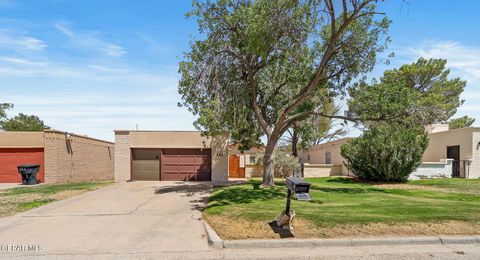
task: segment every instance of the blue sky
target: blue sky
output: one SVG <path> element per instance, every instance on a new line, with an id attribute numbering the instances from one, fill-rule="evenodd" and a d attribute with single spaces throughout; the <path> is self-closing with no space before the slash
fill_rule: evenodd
<path id="1" fill-rule="evenodd" d="M 140 129 L 193 130 L 192 124 L 194 117 L 185 109 L 176 107 L 180 98 L 177 92 L 177 65 L 191 38 L 197 34 L 195 20 L 185 18 L 184 14 L 190 9 L 191 1 L 119 1 L 80 1 L 58 0 L 26 1 L 0 0 L 0 102 L 14 103 L 15 107 L 9 114 L 25 113 L 38 115 L 50 126 L 56 129 L 74 132 L 113 141 L 113 129 L 134 129 L 137 123 Z M 459 5 L 447 0 L 389 0 L 380 7 L 393 21 L 389 34 L 393 40 L 387 52 L 395 52 L 396 56 L 389 66 L 379 64 L 370 76 L 379 76 L 383 70 L 414 61 L 420 56 L 446 58 L 453 75 L 469 81 L 463 97 L 466 101 L 457 114 L 474 116 L 480 124 L 480 34 L 477 15 L 480 10 L 480 1 L 466 0 Z M 351 131 L 354 136 L 359 131 Z"/>

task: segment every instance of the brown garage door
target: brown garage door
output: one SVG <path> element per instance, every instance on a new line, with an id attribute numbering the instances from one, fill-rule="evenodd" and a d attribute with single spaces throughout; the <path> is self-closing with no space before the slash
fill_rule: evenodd
<path id="1" fill-rule="evenodd" d="M 22 175 L 18 174 L 17 166 L 23 164 L 40 164 L 40 170 L 36 177 L 42 182 L 44 182 L 44 152 L 43 148 L 0 148 L 0 183 L 21 183 L 21 176 Z"/>
<path id="2" fill-rule="evenodd" d="M 160 159 L 161 149 L 133 149 L 133 165 L 132 180 L 160 180 Z"/>
<path id="3" fill-rule="evenodd" d="M 161 166 L 161 181 L 211 181 L 211 149 L 162 149 Z"/>

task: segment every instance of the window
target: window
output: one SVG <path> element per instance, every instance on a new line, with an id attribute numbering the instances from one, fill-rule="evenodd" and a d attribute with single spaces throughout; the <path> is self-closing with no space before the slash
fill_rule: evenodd
<path id="1" fill-rule="evenodd" d="M 331 153 L 330 151 L 326 151 L 325 154 L 325 164 L 331 164 Z"/>
<path id="2" fill-rule="evenodd" d="M 255 164 L 256 163 L 256 159 L 255 155 L 250 155 L 249 163 L 251 164 Z"/>

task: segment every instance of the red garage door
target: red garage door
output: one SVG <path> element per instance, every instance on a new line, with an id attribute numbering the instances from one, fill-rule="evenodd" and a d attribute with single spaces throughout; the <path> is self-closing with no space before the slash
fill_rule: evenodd
<path id="1" fill-rule="evenodd" d="M 21 177 L 17 170 L 17 166 L 23 164 L 40 164 L 40 171 L 37 175 L 39 180 L 44 183 L 44 152 L 43 148 L 0 148 L 0 183 L 21 183 Z"/>
<path id="2" fill-rule="evenodd" d="M 211 181 L 211 149 L 162 149 L 161 166 L 161 181 Z"/>

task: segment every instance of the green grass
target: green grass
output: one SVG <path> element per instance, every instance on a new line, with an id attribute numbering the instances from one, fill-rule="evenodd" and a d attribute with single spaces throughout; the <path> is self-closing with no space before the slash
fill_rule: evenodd
<path id="1" fill-rule="evenodd" d="M 0 217 L 8 216 L 34 208 L 42 206 L 51 202 L 61 200 L 88 191 L 97 189 L 113 183 L 109 181 L 103 181 L 101 182 L 87 182 L 77 183 L 55 184 L 49 184 L 34 186 L 26 186 L 3 190 L 0 191 Z"/>
<path id="2" fill-rule="evenodd" d="M 103 186 L 112 182 L 108 181 L 104 181 L 100 182 L 84 182 L 76 183 L 54 184 L 46 184 L 37 186 L 27 187 L 19 187 L 6 190 L 0 193 L 0 197 L 3 196 L 11 196 L 23 194 L 39 194 L 46 195 L 53 194 L 64 191 L 73 190 L 93 190 Z"/>
<path id="3" fill-rule="evenodd" d="M 443 182 L 423 181 L 410 182 L 407 184 L 420 185 L 441 185 L 459 190 L 454 192 L 395 188 L 382 188 L 371 183 L 361 183 L 349 178 L 334 177 L 336 178 L 319 178 L 307 179 L 312 185 L 310 191 L 312 201 L 292 201 L 292 207 L 296 212 L 297 217 L 305 219 L 319 227 L 330 227 L 341 224 L 361 224 L 376 223 L 429 222 L 455 220 L 464 221 L 480 221 L 480 195 L 459 192 L 463 187 L 473 188 L 480 183 L 476 180 L 460 182 L 456 179 L 442 179 Z M 226 187 L 217 189 L 210 197 L 210 201 L 203 214 L 208 215 L 218 215 L 252 221 L 270 222 L 285 208 L 286 190 L 284 181 L 276 181 L 276 187 L 259 189 L 260 180 L 252 180 L 249 184 Z"/>
<path id="4" fill-rule="evenodd" d="M 455 178 L 449 179 L 451 178 L 445 179 L 437 179 L 425 180 L 409 181 L 408 184 L 428 186 L 432 186 L 433 187 L 449 189 L 461 192 L 469 192 L 480 193 L 480 179 L 465 179 Z"/>

